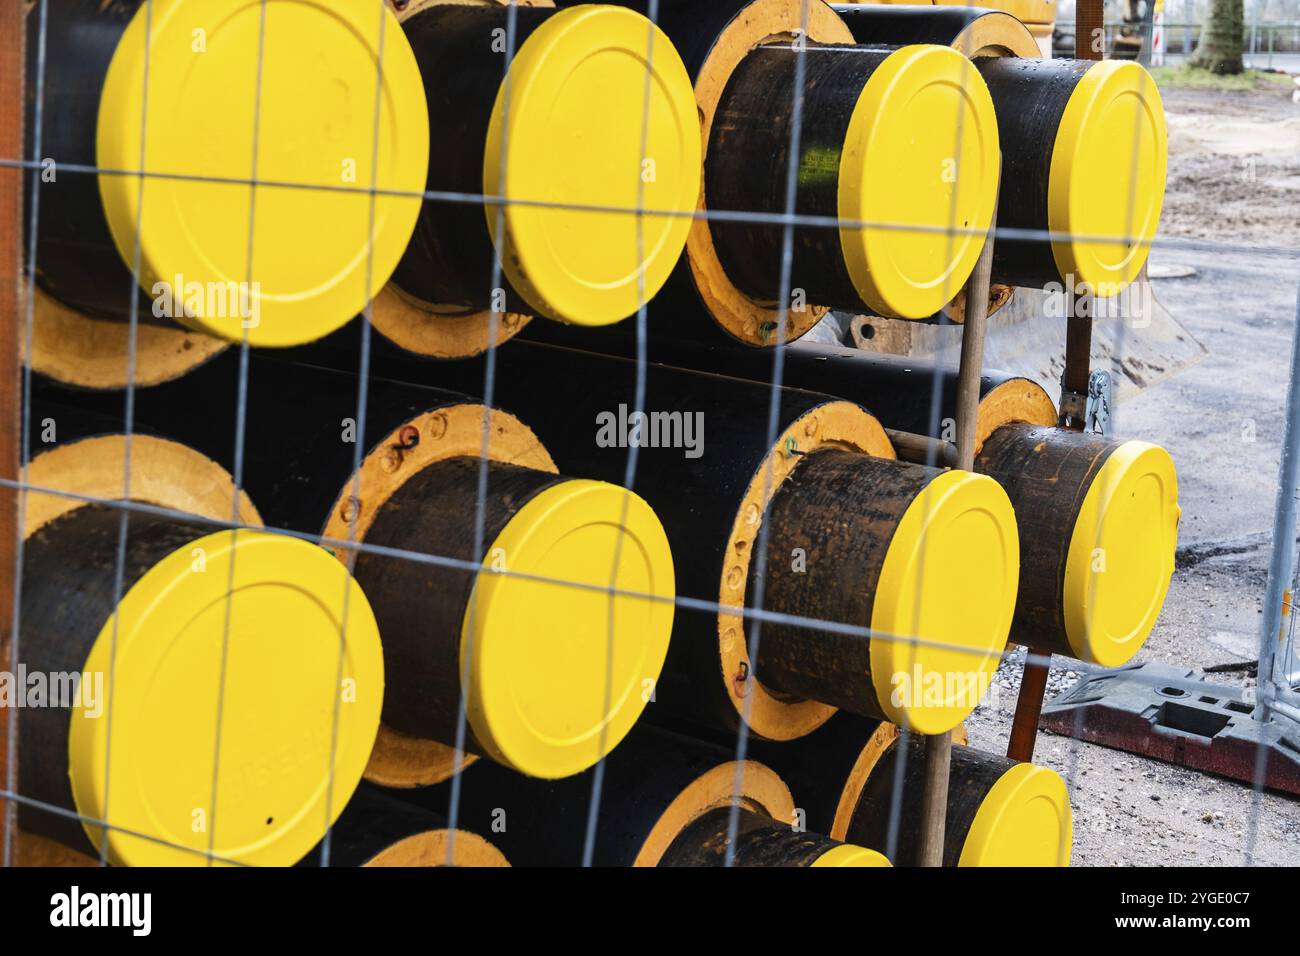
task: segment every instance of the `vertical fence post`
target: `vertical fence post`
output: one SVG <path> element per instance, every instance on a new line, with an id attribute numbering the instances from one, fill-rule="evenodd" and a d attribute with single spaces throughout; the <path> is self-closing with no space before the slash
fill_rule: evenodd
<path id="1" fill-rule="evenodd" d="M 1283 639 L 1283 604 L 1290 605 L 1290 588 L 1294 573 L 1296 546 L 1296 496 L 1300 470 L 1300 289 L 1298 289 L 1295 321 L 1292 334 L 1292 350 L 1280 463 L 1271 555 L 1260 636 L 1260 649 L 1257 674 L 1258 698 L 1253 718 L 1266 722 L 1275 694 L 1275 664 L 1278 643 Z"/>

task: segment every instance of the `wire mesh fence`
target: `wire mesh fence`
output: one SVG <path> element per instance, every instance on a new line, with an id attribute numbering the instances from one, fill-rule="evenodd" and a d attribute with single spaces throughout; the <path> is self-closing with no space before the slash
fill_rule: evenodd
<path id="1" fill-rule="evenodd" d="M 212 376 L 226 375 L 233 396 L 230 418 L 214 414 L 215 428 L 226 428 L 226 454 L 217 460 L 229 462 L 230 497 L 223 512 L 197 515 L 193 510 L 140 500 L 139 483 L 149 477 L 139 472 L 138 443 L 153 434 L 153 422 L 141 431 L 139 408 L 157 415 L 158 404 L 146 394 L 159 386 L 140 379 L 138 343 L 151 331 L 147 298 L 151 275 L 142 238 L 154 181 L 227 190 L 218 206 L 245 200 L 241 286 L 256 286 L 260 257 L 267 253 L 257 247 L 259 216 L 269 195 L 300 194 L 303 203 L 315 201 L 318 195 L 363 199 L 360 287 L 367 291 L 360 319 L 342 333 L 346 346 L 339 352 L 316 352 L 287 358 L 287 364 L 333 363 L 330 389 L 347 391 L 352 412 L 342 420 L 345 431 L 350 427 L 353 440 L 343 439 L 349 460 L 347 485 L 337 490 L 343 520 L 327 526 L 324 535 L 300 527 L 274 527 L 280 537 L 324 546 L 341 558 L 341 571 L 331 586 L 338 587 L 338 645 L 331 646 L 330 687 L 345 686 L 353 673 L 348 628 L 363 591 L 354 585 L 363 555 L 399 564 L 458 573 L 476 582 L 494 578 L 533 585 L 545 591 L 563 591 L 568 596 L 547 607 L 560 608 L 584 593 L 604 597 L 603 659 L 599 660 L 601 713 L 606 714 L 626 690 L 618 685 L 616 663 L 628 601 L 672 608 L 679 633 L 682 619 L 698 617 L 716 629 L 734 623 L 731 636 L 741 668 L 734 700 L 734 737 L 725 742 L 729 798 L 720 803 L 726 814 L 721 862 L 726 867 L 742 862 L 736 858 L 746 826 L 748 777 L 754 754 L 770 742 L 754 738 L 755 708 L 776 706 L 754 689 L 763 681 L 763 662 L 771 660 L 793 630 L 858 642 L 859 647 L 871 647 L 871 662 L 879 652 L 908 675 L 918 666 L 918 654 L 936 653 L 948 662 L 949 669 L 961 673 L 985 675 L 978 687 L 980 697 L 988 690 L 988 648 L 875 626 L 875 615 L 864 622 L 769 606 L 769 584 L 779 589 L 780 569 L 768 565 L 785 541 L 782 528 L 763 511 L 787 487 L 789 473 L 799 474 L 798 463 L 810 453 L 788 444 L 792 420 L 787 408 L 789 345 L 800 329 L 808 297 L 800 286 L 798 270 L 807 270 L 800 250 L 818 232 L 870 235 L 939 236 L 945 241 L 944 262 L 971 246 L 975 254 L 988 242 L 990 256 L 1019 242 L 1093 244 L 1096 248 L 1135 246 L 1192 255 L 1268 257 L 1279 265 L 1293 262 L 1297 251 L 1283 245 L 1261 247 L 1250 243 L 1153 238 L 1141 218 L 1140 167 L 1148 158 L 1134 149 L 1128 194 L 1116 206 L 1123 209 L 1122 226 L 1094 234 L 1013 224 L 972 223 L 959 186 L 949 189 L 947 213 L 940 222 L 844 217 L 843 205 L 829 213 L 800 207 L 814 161 L 806 159 L 822 145 L 822 114 L 808 105 L 822 75 L 810 57 L 836 41 L 821 42 L 818 18 L 837 16 L 817 0 L 767 4 L 781 9 L 786 29 L 762 37 L 789 58 L 791 95 L 788 102 L 770 102 L 771 113 L 788 119 L 789 140 L 780 182 L 767 189 L 772 210 L 717 208 L 696 203 L 694 194 L 688 206 L 656 205 L 647 197 L 655 179 L 646 177 L 654 112 L 661 107 L 656 66 L 685 46 L 683 34 L 659 29 L 666 9 L 686 6 L 651 0 L 637 7 L 645 15 L 640 27 L 644 53 L 637 58 L 643 72 L 639 101 L 621 104 L 639 118 L 626 164 L 607 173 L 627 178 L 620 192 L 634 197 L 630 203 L 588 202 L 513 194 L 510 176 L 519 174 L 507 162 L 516 125 L 509 120 L 519 91 L 513 87 L 517 57 L 544 18 L 536 15 L 540 8 L 513 2 L 502 4 L 498 33 L 492 35 L 501 47 L 477 53 L 478 71 L 498 73 L 497 108 L 507 118 L 499 127 L 496 156 L 486 153 L 485 164 L 499 158 L 493 176 L 490 167 L 482 170 L 484 182 L 498 182 L 498 192 L 429 188 L 406 189 L 380 183 L 381 157 L 389 147 L 387 70 L 406 41 L 399 31 L 436 4 L 394 4 L 373 0 L 346 5 L 360 24 L 363 15 L 371 17 L 366 29 L 376 72 L 364 96 L 351 104 L 371 127 L 369 161 L 353 164 L 370 170 L 369 182 L 298 182 L 261 176 L 263 158 L 286 143 L 285 124 L 269 128 L 263 111 L 263 78 L 274 68 L 265 58 L 277 0 L 259 0 L 242 6 L 255 11 L 255 55 L 243 62 L 252 73 L 247 175 L 240 169 L 223 169 L 217 175 L 154 168 L 152 137 L 167 137 L 170 131 L 150 126 L 151 67 L 157 55 L 151 39 L 181 5 L 160 0 L 121 5 L 135 17 L 141 39 L 139 115 L 128 127 L 139 132 L 130 149 L 138 161 L 121 168 L 71 161 L 50 153 L 43 139 L 51 111 L 65 108 L 50 101 L 45 82 L 49 71 L 67 67 L 46 57 L 50 33 L 58 18 L 90 16 L 87 6 L 39 0 L 27 9 L 30 63 L 29 152 L 23 157 L 0 157 L 0 165 L 25 171 L 29 185 L 23 235 L 26 244 L 19 354 L 29 358 L 22 374 L 21 473 L 2 485 L 17 492 L 16 569 L 8 661 L 11 674 L 19 674 L 28 658 L 31 634 L 24 628 L 24 589 L 33 586 L 26 574 L 30 537 L 24 532 L 33 500 L 56 497 L 68 513 L 78 506 L 101 506 L 112 511 L 112 566 L 105 606 L 111 608 L 104 634 L 107 634 L 102 755 L 92 766 L 99 779 L 92 788 L 103 794 L 102 815 L 89 815 L 31 796 L 19 775 L 19 721 L 11 719 L 7 727 L 7 764 L 3 796 L 7 817 L 4 864 L 16 861 L 20 808 L 24 806 L 85 825 L 86 834 L 96 834 L 95 850 L 102 865 L 113 862 L 112 837 L 117 832 L 210 864 L 246 865 L 239 853 L 219 853 L 217 831 L 229 804 L 239 803 L 228 783 L 229 765 L 223 758 L 230 746 L 230 733 L 244 733 L 237 710 L 248 701 L 228 699 L 231 659 L 247 652 L 235 630 L 234 597 L 243 573 L 238 543 L 265 533 L 261 522 L 248 520 L 244 493 L 250 468 L 249 436 L 272 414 L 259 400 L 257 326 L 243 321 L 238 335 L 225 335 L 236 351 L 225 365 L 209 366 Z M 511 227 L 508 216 L 523 209 L 542 215 L 569 212 L 585 217 L 584 224 L 601 218 L 631 219 L 633 230 L 625 271 L 633 277 L 635 311 L 626 319 L 628 338 L 618 348 L 625 362 L 617 366 L 630 396 L 626 415 L 644 421 L 655 412 L 652 401 L 666 392 L 653 380 L 662 359 L 656 350 L 654 303 L 658 289 L 650 289 L 643 265 L 664 221 L 688 223 L 692 230 L 723 225 L 777 230 L 775 293 L 768 309 L 763 400 L 751 402 L 745 426 L 763 452 L 745 501 L 757 502 L 760 519 L 745 542 L 747 545 L 739 603 L 626 584 L 624 537 L 616 538 L 608 571 L 603 577 L 537 573 L 494 562 L 493 547 L 499 532 L 492 491 L 498 479 L 493 470 L 500 409 L 528 417 L 515 403 L 497 406 L 502 395 L 520 395 L 517 379 L 521 376 L 519 363 L 502 365 L 506 340 L 517 330 L 508 323 L 515 310 L 509 288 L 516 265 L 506 239 Z M 377 237 L 394 208 L 384 202 L 419 203 L 423 216 L 461 207 L 481 213 L 494 250 L 486 274 L 488 287 L 479 290 L 487 346 L 471 365 L 456 372 L 434 362 L 421 367 L 421 384 L 475 398 L 476 429 L 465 456 L 475 459 L 471 510 L 454 529 L 469 540 L 451 547 L 439 541 L 420 548 L 370 541 L 356 513 L 367 496 L 367 466 L 375 447 L 368 439 L 377 432 L 388 434 L 389 417 L 376 423 L 371 403 L 380 384 L 393 381 L 387 364 L 380 373 L 388 344 L 374 342 L 374 290 L 385 284 L 376 273 L 392 271 L 392 262 L 376 266 Z M 182 522 L 208 532 L 228 534 L 230 557 L 225 566 L 211 686 L 201 696 L 212 699 L 212 739 L 180 741 L 188 754 L 210 753 L 210 760 L 195 763 L 211 768 L 205 799 L 198 808 L 204 837 L 199 843 L 118 823 L 108 795 L 122 793 L 113 775 L 123 773 L 118 758 L 133 766 L 131 735 L 140 729 L 114 721 L 115 703 L 133 692 L 130 687 L 118 690 L 120 656 L 133 634 L 118 631 L 124 603 L 138 578 L 133 576 L 130 550 L 140 528 L 152 521 Z M 118 406 L 115 428 L 122 436 L 120 493 L 94 494 L 32 479 L 33 450 L 42 447 L 41 430 L 47 424 L 32 417 L 43 396 L 39 380 L 34 378 L 35 332 L 41 295 L 42 198 L 68 179 L 123 180 L 134 197 L 126 206 L 134 215 L 134 247 L 126 262 L 130 276 L 126 287 L 112 293 L 125 299 L 121 386 L 100 402 L 100 407 Z M 947 396 L 953 386 L 948 371 L 961 368 L 957 389 L 966 388 L 966 398 L 977 403 L 990 263 L 984 264 L 984 290 L 977 279 L 968 285 L 967 274 L 946 271 L 939 279 L 940 302 L 949 303 L 968 292 L 960 339 L 953 328 L 936 344 L 932 370 L 922 369 L 925 396 L 916 412 L 923 425 L 916 430 L 932 438 L 913 462 L 937 473 L 955 462 L 960 470 L 973 471 L 977 444 L 984 445 L 989 436 L 977 433 L 976 407 L 970 404 L 963 416 L 960 396 L 954 414 Z M 1283 470 L 1270 579 L 1262 620 L 1257 697 L 1253 719 L 1264 724 L 1294 717 L 1297 662 L 1283 583 L 1293 579 L 1295 459 L 1289 434 L 1284 442 Z M 883 830 L 883 856 L 896 861 L 901 840 L 924 841 L 917 831 L 933 825 L 931 793 L 948 794 L 948 753 L 929 741 L 948 739 L 947 731 L 909 725 L 913 711 L 909 706 L 889 713 L 896 718 L 903 742 L 894 749 Z M 444 814 L 449 837 L 441 849 L 446 863 L 455 862 L 458 841 L 465 839 L 464 787 L 469 786 L 472 758 L 485 761 L 494 755 L 472 723 L 475 708 L 483 705 L 472 697 L 473 669 L 484 651 L 475 647 L 487 624 L 479 620 L 480 604 L 472 598 L 466 603 L 454 685 L 459 699 L 437 705 L 451 708 L 450 767 L 446 777 Z M 337 780 L 341 741 L 348 735 L 346 696 L 331 691 L 330 705 L 316 713 L 326 758 L 319 806 L 312 805 L 311 814 L 319 814 L 313 827 L 324 836 L 310 853 L 322 867 L 333 863 L 333 827 L 357 779 Z M 584 866 L 601 862 L 600 843 L 611 840 L 601 808 L 608 807 L 607 757 L 618 752 L 623 732 L 599 721 L 594 744 L 597 755 L 577 784 L 583 793 L 579 847 L 570 848 Z M 913 576 L 899 586 L 900 601 L 911 609 L 899 612 L 895 620 L 922 622 L 936 602 L 935 594 L 924 590 L 927 563 L 944 559 L 930 554 L 931 538 L 918 536 Z M 628 524 L 645 487 L 647 445 L 638 440 L 625 441 L 617 526 Z M 948 155 L 966 157 L 972 148 L 968 138 L 988 131 L 967 126 L 972 113 L 957 108 L 953 121 L 930 117 Z M 1242 842 L 1243 861 L 1252 862 L 1260 833 L 1258 823 L 1271 752 L 1260 743 L 1252 782 L 1254 805 L 1249 832 Z M 1069 718 L 1075 722 L 1063 763 L 1067 790 L 1075 793 L 1087 715 L 1082 707 Z M 965 49 L 960 72 L 961 104 L 978 97 L 985 84 L 973 61 L 979 49 Z M 1103 565 L 1113 546 L 1100 519 L 1089 530 L 1096 538 L 1076 545 Z M 1111 357 L 1122 364 L 1130 347 L 1127 336 L 1140 336 L 1143 325 L 1122 315 Z M 932 784 L 924 791 L 927 811 L 918 823 L 908 762 L 921 761 L 923 777 Z M 1072 318 L 1087 313 L 1093 290 L 1071 285 L 1063 290 Z M 1139 683 L 1196 693 L 1201 684 L 1167 677 L 1135 675 Z M 1068 666 L 1080 681 L 1112 672 L 1104 665 L 1075 659 Z M 927 479 L 916 495 L 923 509 L 939 507 L 943 490 Z M 1024 665 L 1046 668 L 1062 659 L 1039 648 L 1023 654 Z M 1095 607 L 1102 581 L 1099 573 L 1088 575 L 1081 606 Z M 1109 471 L 1093 486 L 1101 498 L 1117 493 L 1120 478 Z M 555 382 L 562 400 L 573 400 L 583 383 Z M 641 702 L 647 713 L 653 712 L 658 690 L 652 680 L 649 696 Z M 454 151 L 460 144 L 447 140 L 431 143 L 431 150 Z M 1056 847 L 1059 863 L 1068 862 L 1068 840 Z M 176 408 L 178 414 L 197 417 L 207 412 L 200 408 Z M 939 330 L 958 324 L 940 310 Z M 1093 651 L 1086 639 L 1072 657 L 1085 657 Z M 941 568 L 955 578 L 974 569 Z M 1018 189 L 1021 183 L 1003 178 L 1002 190 Z M 1110 408 L 1112 431 L 1124 421 Z M 734 423 L 710 424 L 715 435 Z M 907 745 L 912 737 L 928 742 L 924 748 Z M 478 376 L 481 384 L 467 388 L 468 375 Z M 674 538 L 674 559 L 686 560 Z M 1281 650 L 1274 654 L 1275 637 L 1285 636 Z M 208 211 L 232 219 L 234 213 L 214 208 Z M 770 695 L 783 703 L 797 694 Z M 287 123 L 278 106 L 273 121 Z M 1290 426 L 1295 418 L 1293 406 L 1284 421 Z M 780 670 L 779 662 L 768 663 L 769 673 Z M 45 178 L 54 168 L 63 180 Z M 802 829 L 800 820 L 778 820 Z M 699 681 L 716 680 L 711 674 L 699 674 Z M 937 811 L 941 834 L 944 810 Z M 1070 401 L 1068 393 L 1062 396 L 1062 408 Z M 68 594 L 69 605 L 82 598 Z M 700 737 L 718 742 L 717 734 Z M 1138 129 L 1128 139 L 1138 141 Z"/>

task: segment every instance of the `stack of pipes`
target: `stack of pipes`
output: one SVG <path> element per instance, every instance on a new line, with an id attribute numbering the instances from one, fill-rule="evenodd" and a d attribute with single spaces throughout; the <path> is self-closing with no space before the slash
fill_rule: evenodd
<path id="1" fill-rule="evenodd" d="M 103 695 L 20 717 L 19 774 L 23 858 L 47 862 L 101 855 L 115 864 L 882 866 L 926 863 L 927 741 L 954 739 L 941 817 L 943 865 L 1067 865 L 1072 835 L 1070 795 L 1054 770 L 969 747 L 964 728 L 1010 644 L 1111 668 L 1129 661 L 1152 631 L 1170 583 L 1179 511 L 1171 456 L 1150 443 L 1061 430 L 1053 401 L 1035 382 L 986 372 L 972 393 L 966 469 L 953 431 L 968 373 L 797 341 L 833 309 L 923 323 L 983 313 L 961 304 L 994 222 L 1013 235 L 995 241 L 982 279 L 1006 290 L 1060 283 L 1113 297 L 1141 272 L 1164 198 L 1165 130 L 1155 84 L 1135 62 L 1042 59 L 1033 31 L 1009 12 L 957 7 L 828 5 L 820 0 L 665 0 L 616 4 L 419 0 L 382 12 L 362 0 L 273 4 L 261 28 L 221 16 L 226 1 L 69 3 L 49 24 L 45 76 L 31 78 L 29 102 L 43 95 L 43 150 L 69 168 L 38 183 L 29 456 L 19 659 L 33 670 L 109 676 Z"/>

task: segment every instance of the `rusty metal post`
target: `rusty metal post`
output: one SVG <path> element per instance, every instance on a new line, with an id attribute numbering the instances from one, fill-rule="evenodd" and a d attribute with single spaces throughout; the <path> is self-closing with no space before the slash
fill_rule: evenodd
<path id="1" fill-rule="evenodd" d="M 984 245 L 966 290 L 956 409 L 956 467 L 961 470 L 974 471 L 975 441 L 989 301 L 996 221 L 996 211 Z M 926 759 L 919 854 L 920 866 L 935 867 L 942 866 L 952 740 L 950 733 L 926 737 Z"/>
<path id="2" fill-rule="evenodd" d="M 1008 758 L 1022 762 L 1029 762 L 1033 756 L 1049 671 L 1050 655 L 1039 655 L 1032 649 L 1027 649 L 1027 655 L 1010 735 L 1007 754 Z"/>
<path id="3" fill-rule="evenodd" d="M 1075 11 L 1075 59 L 1098 60 L 1104 59 L 1104 7 L 1103 0 L 1076 0 Z"/>
<path id="4" fill-rule="evenodd" d="M 1090 355 L 1092 335 L 1091 296 L 1071 288 L 1066 291 L 1068 308 L 1066 346 L 1060 406 L 1060 427 L 1083 430 L 1090 372 Z M 1104 58 L 1104 12 L 1102 0 L 1077 0 L 1075 11 L 1075 55 L 1077 59 L 1100 60 Z M 1073 287 L 1075 279 L 1067 276 Z"/>
<path id="5" fill-rule="evenodd" d="M 1060 404 L 1059 427 L 1082 431 L 1086 422 L 1086 406 L 1091 366 L 1090 358 L 1092 335 L 1092 296 L 1072 288 L 1066 290 L 1068 308 L 1065 356 Z M 1032 758 L 1050 663 L 1050 655 L 1043 655 L 1047 660 L 1037 661 L 1031 648 L 1023 674 L 1008 747 L 1008 757 L 1026 762 Z M 1098 60 L 1104 59 L 1104 6 L 1102 0 L 1075 0 L 1075 55 L 1077 59 Z"/>

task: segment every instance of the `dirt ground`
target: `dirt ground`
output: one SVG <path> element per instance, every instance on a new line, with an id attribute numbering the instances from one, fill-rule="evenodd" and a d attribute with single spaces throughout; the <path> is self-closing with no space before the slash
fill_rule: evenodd
<path id="1" fill-rule="evenodd" d="M 1160 442 L 1172 452 L 1179 469 L 1182 514 L 1177 571 L 1156 631 L 1137 659 L 1200 667 L 1255 659 L 1270 540 L 1290 350 L 1300 272 L 1300 106 L 1290 102 L 1290 87 L 1261 81 L 1253 93 L 1173 90 L 1163 94 L 1170 127 L 1169 186 L 1159 239 L 1210 239 L 1234 244 L 1234 249 L 1207 251 L 1159 243 L 1151 258 L 1152 267 L 1190 267 L 1195 275 L 1155 280 L 1156 295 L 1209 351 L 1204 360 L 1125 401 L 1116 409 L 1116 434 Z M 1035 757 L 1068 777 L 1075 814 L 1074 865 L 1240 865 L 1250 857 L 1259 865 L 1300 865 L 1300 800 L 1272 794 L 1256 797 L 1249 786 L 1044 733 Z M 973 745 L 1003 749 L 1023 664 L 1018 654 L 1004 662 L 993 692 L 968 723 Z M 1049 695 L 1073 684 L 1077 676 L 1064 669 L 1052 672 Z M 1253 680 L 1239 673 L 1215 679 L 1253 687 Z M 1292 248 L 1292 255 L 1262 254 L 1260 246 Z"/>
<path id="2" fill-rule="evenodd" d="M 1170 162 L 1166 199 L 1162 219 L 1162 235 L 1223 240 L 1300 248 L 1300 106 L 1290 101 L 1291 86 L 1260 79 L 1254 93 L 1234 93 L 1199 90 L 1175 90 L 1163 92 L 1169 128 Z"/>

